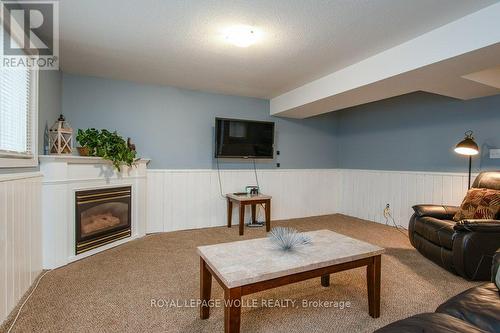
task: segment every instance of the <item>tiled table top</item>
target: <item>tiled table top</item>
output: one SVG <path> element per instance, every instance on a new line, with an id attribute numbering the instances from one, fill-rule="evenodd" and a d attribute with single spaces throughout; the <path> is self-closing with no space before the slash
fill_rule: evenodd
<path id="1" fill-rule="evenodd" d="M 384 253 L 384 249 L 380 247 L 339 234 L 329 230 L 320 230 L 305 233 L 313 239 L 310 244 L 300 246 L 291 251 L 284 251 L 276 247 L 270 239 L 264 238 L 197 247 L 197 252 L 220 278 L 228 288 L 232 288 L 244 285 L 302 272 L 370 257 Z"/>

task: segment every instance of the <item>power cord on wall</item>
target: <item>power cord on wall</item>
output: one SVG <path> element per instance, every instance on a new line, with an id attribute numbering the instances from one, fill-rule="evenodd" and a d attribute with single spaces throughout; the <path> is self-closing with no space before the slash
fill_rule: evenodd
<path id="1" fill-rule="evenodd" d="M 254 160 L 253 158 L 253 165 L 254 173 L 256 184 L 259 190 L 259 194 L 261 192 L 257 171 L 255 158 Z M 259 221 L 259 217 L 260 211 L 261 210 L 257 209 L 256 218 L 257 221 Z M 265 212 L 265 208 L 263 204 L 259 204 L 259 207 L 260 205 Z"/>
<path id="2" fill-rule="evenodd" d="M 223 189 L 220 170 L 219 160 L 220 159 L 216 158 L 216 163 L 218 175 L 218 181 L 219 185 L 220 195 L 222 198 L 226 199 L 226 198 L 223 192 Z M 256 166 L 256 162 L 254 158 L 253 161 L 253 165 L 254 173 L 256 184 L 260 192 L 260 188 L 258 176 Z"/>
<path id="3" fill-rule="evenodd" d="M 219 160 L 220 159 L 216 158 L 216 162 L 218 177 L 218 181 L 220 194 L 221 198 L 226 199 L 226 196 L 224 195 L 220 169 Z M 259 193 L 260 191 L 260 186 L 258 176 L 255 159 L 252 160 L 253 163 L 253 167 L 256 184 L 259 189 Z M 260 211 L 258 208 L 256 214 L 256 218 L 257 222 L 259 219 Z M 265 210 L 263 203 L 259 205 Z"/>
<path id="4" fill-rule="evenodd" d="M 390 219 L 392 223 L 396 229 L 397 230 L 401 233 L 407 237 L 408 237 L 408 234 L 404 231 L 402 231 L 406 229 L 402 226 L 397 224 L 394 218 L 393 218 L 389 204 L 387 204 L 384 210 L 383 214 L 386 221 L 386 226 L 389 222 Z"/>
<path id="5" fill-rule="evenodd" d="M 10 333 L 18 319 L 21 312 L 23 308 L 34 292 L 37 288 L 40 282 L 46 274 L 50 272 L 50 270 L 45 272 L 38 278 L 38 279 L 35 285 L 24 301 L 19 308 L 15 317 L 8 330 L 7 329 L 7 333 Z"/>
<path id="6" fill-rule="evenodd" d="M 220 195 L 223 199 L 226 199 L 225 194 L 224 196 L 223 190 L 221 178 L 220 168 L 219 164 L 219 160 L 220 159 L 216 158 L 216 163 L 218 174 L 218 181 L 219 185 Z"/>
<path id="7" fill-rule="evenodd" d="M 257 187 L 258 187 L 260 193 L 260 189 L 259 182 L 257 172 L 256 166 L 256 162 L 254 158 L 253 161 L 253 165 L 255 178 Z"/>

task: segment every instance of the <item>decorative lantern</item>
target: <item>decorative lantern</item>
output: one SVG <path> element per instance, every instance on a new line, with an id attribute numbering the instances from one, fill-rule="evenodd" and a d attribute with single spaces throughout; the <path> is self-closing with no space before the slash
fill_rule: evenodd
<path id="1" fill-rule="evenodd" d="M 61 114 L 58 119 L 50 129 L 49 132 L 49 150 L 50 154 L 72 154 L 72 138 L 73 130 L 70 125 L 65 119 L 63 115 Z"/>

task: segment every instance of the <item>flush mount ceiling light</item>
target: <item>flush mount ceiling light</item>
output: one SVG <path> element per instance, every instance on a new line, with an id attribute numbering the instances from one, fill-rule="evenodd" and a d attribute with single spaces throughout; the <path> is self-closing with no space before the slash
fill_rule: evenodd
<path id="1" fill-rule="evenodd" d="M 239 47 L 248 47 L 252 45 L 258 41 L 261 36 L 261 32 L 256 28 L 251 26 L 243 25 L 232 26 L 227 28 L 223 30 L 223 36 L 225 41 Z"/>

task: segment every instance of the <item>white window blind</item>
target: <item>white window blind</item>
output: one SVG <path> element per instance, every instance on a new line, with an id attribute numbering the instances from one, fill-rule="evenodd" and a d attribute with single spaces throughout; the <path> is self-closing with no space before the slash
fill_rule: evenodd
<path id="1" fill-rule="evenodd" d="M 28 155 L 32 154 L 31 134 L 30 97 L 31 77 L 29 69 L 1 69 L 0 84 L 0 151 L 3 153 L 10 153 Z"/>
<path id="2" fill-rule="evenodd" d="M 20 68 L 0 68 L 0 157 L 4 156 L 17 157 L 30 157 L 34 154 L 33 149 L 33 104 L 33 72 L 28 68 L 18 67 Z M 0 33 L 3 37 L 3 25 L 0 21 Z M 10 41 L 15 43 L 15 39 Z"/>

